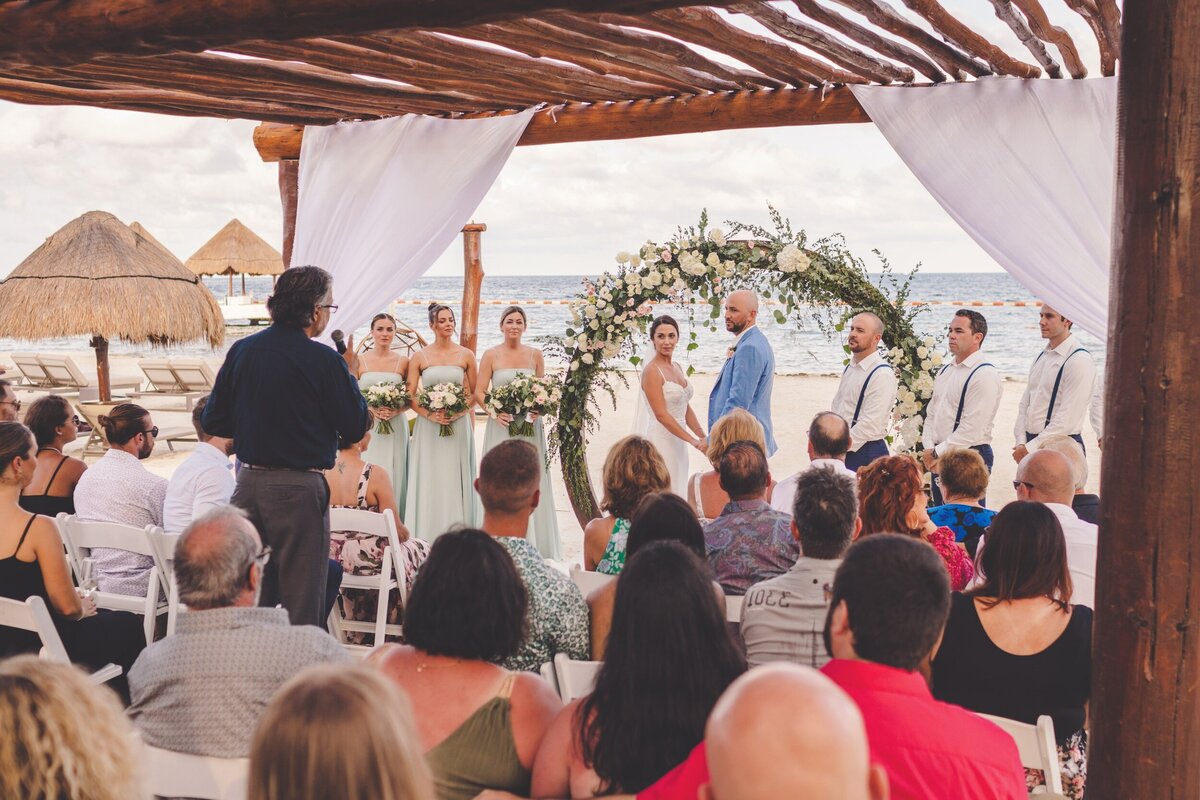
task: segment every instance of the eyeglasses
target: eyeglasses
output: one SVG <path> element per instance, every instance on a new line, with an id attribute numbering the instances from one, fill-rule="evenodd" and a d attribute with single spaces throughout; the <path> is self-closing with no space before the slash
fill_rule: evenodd
<path id="1" fill-rule="evenodd" d="M 329 310 L 331 314 L 336 312 L 339 307 L 337 304 L 323 304 L 316 306 L 319 308 L 324 308 Z"/>
<path id="2" fill-rule="evenodd" d="M 1023 486 L 1028 490 L 1032 491 L 1036 488 L 1035 485 L 1026 481 L 1017 480 L 1013 480 L 1012 483 L 1014 490 L 1019 490 Z"/>
<path id="3" fill-rule="evenodd" d="M 270 546 L 264 546 L 262 550 L 255 556 L 254 562 L 259 565 L 260 569 L 265 567 L 269 561 L 273 551 Z"/>
<path id="4" fill-rule="evenodd" d="M 70 419 L 71 423 L 78 427 L 82 423 L 78 415 L 73 415 Z"/>
<path id="5" fill-rule="evenodd" d="M 159 429 L 156 425 L 151 428 L 142 432 L 152 437 L 157 437 L 159 433 Z"/>
<path id="6" fill-rule="evenodd" d="M 8 400 L 0 401 L 0 404 L 8 404 L 12 405 L 15 411 L 20 411 L 22 404 L 21 400 L 15 399 L 10 401 Z"/>

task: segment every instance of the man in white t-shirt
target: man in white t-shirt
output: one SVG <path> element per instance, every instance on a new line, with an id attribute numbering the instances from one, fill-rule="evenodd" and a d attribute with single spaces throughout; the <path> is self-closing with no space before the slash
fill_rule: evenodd
<path id="1" fill-rule="evenodd" d="M 194 521 L 209 511 L 228 505 L 236 485 L 229 456 L 233 448 L 233 439 L 211 436 L 202 428 L 201 419 L 208 400 L 206 395 L 197 401 L 192 412 L 192 423 L 198 438 L 198 443 L 192 454 L 179 465 L 169 480 L 163 511 L 164 527 L 168 533 L 180 533 Z"/>
<path id="2" fill-rule="evenodd" d="M 808 454 L 811 465 L 778 483 L 772 493 L 771 506 L 774 510 L 791 515 L 797 482 L 800 475 L 814 467 L 826 467 L 845 475 L 852 481 L 856 480 L 856 473 L 848 468 L 845 463 L 850 442 L 850 429 L 846 419 L 833 412 L 827 411 L 816 414 L 811 423 L 808 434 Z"/>

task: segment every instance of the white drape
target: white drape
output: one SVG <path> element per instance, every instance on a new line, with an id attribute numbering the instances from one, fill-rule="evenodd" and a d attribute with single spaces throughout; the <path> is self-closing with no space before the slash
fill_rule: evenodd
<path id="1" fill-rule="evenodd" d="M 1107 336 L 1108 287 L 1115 172 L 1117 78 L 1081 80 L 1032 80 L 989 78 L 970 82 L 917 87 L 852 86 L 853 93 L 894 149 L 934 198 L 985 251 L 1035 295 L 1097 337 Z"/>
<path id="2" fill-rule="evenodd" d="M 340 328 L 349 334 L 412 285 L 449 246 L 494 182 L 532 116 L 532 110 L 508 116 L 465 120 L 408 115 L 380 120 L 305 127 L 298 178 L 298 205 L 291 265 L 316 265 L 329 270 L 334 278 L 334 296 L 339 308 L 330 321 L 329 330 Z"/>

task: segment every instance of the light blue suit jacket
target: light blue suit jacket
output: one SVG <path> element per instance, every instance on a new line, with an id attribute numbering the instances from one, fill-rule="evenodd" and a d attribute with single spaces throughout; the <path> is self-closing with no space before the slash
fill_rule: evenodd
<path id="1" fill-rule="evenodd" d="M 774 372 L 774 361 L 773 352 L 764 334 L 756 326 L 749 329 L 737 345 L 733 357 L 726 361 L 710 394 L 708 417 L 709 431 L 717 420 L 736 408 L 744 408 L 761 423 L 765 429 L 768 457 L 777 451 L 771 420 L 771 396 Z"/>

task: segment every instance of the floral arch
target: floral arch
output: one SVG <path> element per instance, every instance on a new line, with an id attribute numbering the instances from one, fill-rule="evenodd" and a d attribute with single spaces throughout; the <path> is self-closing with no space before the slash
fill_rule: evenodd
<path id="1" fill-rule="evenodd" d="M 866 310 L 877 314 L 884 323 L 883 340 L 901 383 L 893 416 L 893 433 L 901 448 L 915 449 L 933 386 L 933 371 L 940 363 L 932 338 L 918 338 L 913 322 L 920 309 L 907 301 L 912 274 L 898 280 L 877 250 L 883 277 L 873 282 L 862 261 L 849 252 L 840 234 L 810 242 L 803 230 L 796 231 L 774 208 L 769 208 L 775 230 L 729 221 L 729 233 L 708 226 L 707 213 L 702 213 L 698 225 L 681 228 L 667 244 L 646 243 L 635 253 L 617 253 L 618 269 L 586 282 L 582 291 L 570 303 L 572 319 L 562 341 L 550 343 L 568 364 L 553 445 L 561 460 L 565 483 L 578 520 L 583 524 L 600 514 L 587 469 L 586 437 L 598 425 L 596 392 L 605 390 L 615 402 L 615 380 L 628 381 L 618 370 L 619 355 L 636 365 L 634 333 L 645 334 L 656 304 L 684 305 L 691 325 L 686 351 L 696 350 L 696 324 L 715 332 L 723 297 L 735 289 L 753 289 L 768 305 L 762 313 L 771 313 L 778 324 L 815 322 L 827 336 L 841 330 L 849 316 Z"/>

